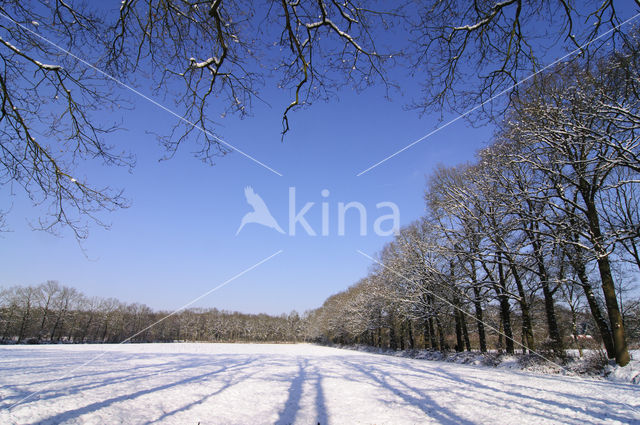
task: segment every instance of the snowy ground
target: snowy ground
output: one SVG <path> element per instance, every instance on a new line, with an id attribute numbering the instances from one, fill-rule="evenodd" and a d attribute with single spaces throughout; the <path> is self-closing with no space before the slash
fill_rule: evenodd
<path id="1" fill-rule="evenodd" d="M 524 423 L 605 424 L 640 423 L 640 386 L 571 377 L 541 375 L 456 364 L 394 357 L 308 345 L 196 344 L 0 346 L 0 423 L 39 424 L 165 423 L 186 424 L 393 424 L 441 423 L 445 424 Z M 106 354 L 63 379 L 57 379 L 106 349 Z M 8 407 L 35 391 L 37 395 L 12 408 Z"/>
<path id="2" fill-rule="evenodd" d="M 570 349 L 566 351 L 568 358 L 563 361 L 557 358 L 555 362 L 532 355 L 528 356 L 500 354 L 495 350 L 491 350 L 487 353 L 473 352 L 450 352 L 444 353 L 432 350 L 394 350 L 363 345 L 346 345 L 335 347 L 366 352 L 425 360 L 440 361 L 513 370 L 552 374 L 559 374 L 580 375 L 586 378 L 599 378 L 621 383 L 631 383 L 640 385 L 640 350 L 630 350 L 631 360 L 629 364 L 624 367 L 618 367 L 614 362 L 607 365 L 601 363 L 606 360 L 605 352 L 585 349 L 581 358 L 577 350 Z"/>

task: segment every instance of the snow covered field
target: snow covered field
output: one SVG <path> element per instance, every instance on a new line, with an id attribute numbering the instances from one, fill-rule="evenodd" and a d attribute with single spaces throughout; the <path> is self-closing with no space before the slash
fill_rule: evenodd
<path id="1" fill-rule="evenodd" d="M 640 423 L 640 386 L 561 376 L 538 375 L 447 363 L 401 358 L 309 345 L 203 344 L 130 344 L 113 345 L 0 346 L 0 423 L 33 424 L 171 423 L 180 424 L 401 424 L 434 423 L 455 424 L 540 423 L 589 424 Z M 104 351 L 103 356 L 61 380 L 56 379 Z M 11 405 L 35 391 L 37 395 L 10 409 Z"/>

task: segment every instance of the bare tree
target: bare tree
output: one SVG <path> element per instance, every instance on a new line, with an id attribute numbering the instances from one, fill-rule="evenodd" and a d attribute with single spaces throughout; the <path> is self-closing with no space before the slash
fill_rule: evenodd
<path id="1" fill-rule="evenodd" d="M 518 92 L 517 83 L 542 69 L 550 61 L 549 52 L 554 50 L 567 51 L 576 50 L 585 55 L 592 54 L 607 42 L 616 41 L 617 37 L 625 37 L 618 25 L 622 22 L 613 1 L 588 0 L 579 3 L 563 0 L 548 0 L 533 2 L 518 0 L 464 1 L 454 0 L 419 2 L 418 20 L 414 22 L 413 55 L 414 67 L 424 73 L 423 96 L 416 101 L 414 106 L 425 111 L 434 108 L 438 110 L 448 106 L 457 109 L 465 109 L 483 104 L 501 93 L 513 94 Z M 500 112 L 510 101 L 484 104 L 483 109 L 488 113 L 498 104 Z M 604 38 L 593 44 L 603 34 Z"/>
<path id="2" fill-rule="evenodd" d="M 565 214 L 570 212 L 579 216 L 576 220 L 586 223 L 579 240 L 562 240 L 563 244 L 580 243 L 579 248 L 588 250 L 597 263 L 610 322 L 616 361 L 622 365 L 628 364 L 629 358 L 611 264 L 611 252 L 619 241 L 617 232 L 607 232 L 600 201 L 606 193 L 625 185 L 633 184 L 634 180 L 616 180 L 614 170 L 620 167 L 633 170 L 627 158 L 637 152 L 638 146 L 636 113 L 638 109 L 637 97 L 631 89 L 637 85 L 636 44 L 630 44 L 629 48 L 603 58 L 593 64 L 576 61 L 557 68 L 553 74 L 540 76 L 519 95 L 507 124 L 509 138 L 522 144 L 526 150 L 522 157 L 535 169 L 546 174 L 549 183 L 562 203 L 555 204 Z M 620 64 L 626 64 L 624 78 L 620 80 Z M 571 205 L 572 211 L 567 210 L 564 205 Z"/>
<path id="3" fill-rule="evenodd" d="M 59 283 L 56 281 L 48 281 L 39 286 L 39 300 L 42 318 L 40 324 L 39 330 L 37 334 L 38 340 L 41 340 L 46 334 L 45 329 L 53 306 L 56 301 L 56 298 L 59 294 L 61 290 Z"/>
<path id="4" fill-rule="evenodd" d="M 0 6 L 0 26 L 4 33 L 0 40 L 0 55 L 2 70 L 0 74 L 0 184 L 14 183 L 23 188 L 28 197 L 36 204 L 44 204 L 47 215 L 40 218 L 35 228 L 55 231 L 64 226 L 70 228 L 79 239 L 86 236 L 88 219 L 103 224 L 95 213 L 127 206 L 121 191 L 92 185 L 79 170 L 79 165 L 91 160 L 111 165 L 133 166 L 132 157 L 116 151 L 106 143 L 105 136 L 116 128 L 114 124 L 104 122 L 96 116 L 99 111 L 118 107 L 120 100 L 113 92 L 108 79 L 80 63 L 76 58 L 65 54 L 45 39 L 53 39 L 63 49 L 68 49 L 92 62 L 99 57 L 89 46 L 101 46 L 105 26 L 97 14 L 89 10 L 75 8 L 62 1 L 42 2 L 33 5 L 17 1 L 9 1 Z M 105 63 L 97 59 L 98 66 Z"/>
<path id="5" fill-rule="evenodd" d="M 193 144 L 198 157 L 209 163 L 230 150 L 217 135 L 215 117 L 229 113 L 248 115 L 255 100 L 261 101 L 260 92 L 265 83 L 277 81 L 279 89 L 291 92 L 293 100 L 283 107 L 283 136 L 288 130 L 291 111 L 320 99 L 328 99 L 344 86 L 360 89 L 379 83 L 391 87 L 386 75 L 386 63 L 395 60 L 373 36 L 394 28 L 395 6 L 370 7 L 369 1 L 351 0 L 343 2 L 318 0 L 294 1 L 271 1 L 257 8 L 251 1 L 124 0 L 116 12 L 98 4 L 70 3 L 62 0 L 29 2 L 10 0 L 0 6 L 0 26 L 5 34 L 0 39 L 1 74 L 0 79 L 0 184 L 17 183 L 36 204 L 44 204 L 48 214 L 35 227 L 55 232 L 66 225 L 79 238 L 87 237 L 88 222 L 103 224 L 98 213 L 128 206 L 121 191 L 92 184 L 91 177 L 79 174 L 84 164 L 96 161 L 109 165 L 134 166 L 133 157 L 108 145 L 108 137 L 118 126 L 100 119 L 99 112 L 128 106 L 132 97 L 121 95 L 121 85 L 141 83 L 138 72 L 154 82 L 153 89 L 175 103 L 179 119 L 171 134 L 158 134 L 170 158 L 185 141 Z"/>

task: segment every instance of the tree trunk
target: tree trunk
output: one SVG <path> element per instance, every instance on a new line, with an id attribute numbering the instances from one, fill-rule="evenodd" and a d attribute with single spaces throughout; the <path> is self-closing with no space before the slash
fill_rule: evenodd
<path id="1" fill-rule="evenodd" d="M 512 329 L 510 317 L 510 306 L 506 295 L 500 295 L 500 307 L 501 319 L 503 326 L 504 331 L 506 352 L 510 354 L 514 354 L 514 346 Z"/>
<path id="2" fill-rule="evenodd" d="M 466 349 L 467 351 L 471 351 L 471 347 L 468 329 L 465 316 L 467 315 L 461 312 L 460 315 L 463 337 L 465 344 Z"/>
<path id="3" fill-rule="evenodd" d="M 54 325 L 50 334 L 50 341 L 53 342 L 54 338 L 54 336 L 58 328 L 60 321 L 60 312 L 56 318 Z"/>
<path id="4" fill-rule="evenodd" d="M 389 333 L 389 348 L 393 350 L 397 350 L 397 344 L 394 319 L 393 316 L 390 318 Z"/>
<path id="5" fill-rule="evenodd" d="M 45 305 L 43 309 L 43 316 L 38 333 L 38 341 L 41 341 L 44 333 L 44 329 L 47 317 L 48 317 L 50 300 L 50 297 L 48 297 Z"/>
<path id="6" fill-rule="evenodd" d="M 476 323 L 477 325 L 480 349 L 483 353 L 487 351 L 486 338 L 483 320 L 483 313 L 481 301 L 480 290 L 477 284 L 476 270 L 475 265 L 475 260 L 472 263 L 472 280 L 474 295 L 474 303 Z"/>
<path id="7" fill-rule="evenodd" d="M 556 354 L 562 354 L 563 350 L 563 344 L 557 322 L 554 305 L 553 293 L 549 285 L 549 280 L 546 268 L 542 262 L 542 258 L 537 259 L 538 265 L 538 273 L 540 278 L 540 282 L 542 287 L 545 304 L 545 310 L 548 328 L 549 336 L 552 342 L 553 349 Z"/>
<path id="8" fill-rule="evenodd" d="M 24 337 L 27 324 L 28 319 L 29 321 L 30 310 L 31 310 L 30 306 L 30 302 L 28 301 L 27 303 L 26 310 L 23 314 L 21 324 L 19 331 L 17 342 L 21 342 Z"/>
<path id="9" fill-rule="evenodd" d="M 461 304 L 455 289 L 454 289 L 453 298 L 454 316 L 455 324 L 456 340 L 455 351 L 460 352 L 464 350 L 464 346 L 462 333 L 461 312 L 460 313 Z M 450 280 L 449 284 L 452 288 L 455 288 L 455 279 L 454 264 L 453 259 L 449 261 L 450 276 Z"/>
<path id="10" fill-rule="evenodd" d="M 530 226 L 525 226 L 525 232 L 532 245 L 534 257 L 535 258 L 538 271 L 537 272 L 543 292 L 549 339 L 551 340 L 554 353 L 560 355 L 564 353 L 563 343 L 557 322 L 553 297 L 555 291 L 552 291 L 549 284 L 549 277 L 544 258 L 541 241 L 536 233 L 539 229 L 538 224 L 533 221 Z"/>
<path id="11" fill-rule="evenodd" d="M 590 311 L 595 322 L 609 359 L 615 359 L 615 353 L 612 336 L 609 327 L 609 325 L 603 315 L 586 272 L 586 268 L 580 252 L 576 250 L 576 253 L 572 256 L 568 254 L 572 265 L 579 279 L 590 309 Z"/>
<path id="12" fill-rule="evenodd" d="M 101 340 L 103 343 L 106 342 L 107 335 L 108 329 L 108 316 L 105 320 L 104 328 L 103 331 Z"/>
<path id="13" fill-rule="evenodd" d="M 85 342 L 85 340 L 87 336 L 91 325 L 93 320 L 93 313 L 90 313 L 89 316 L 87 323 L 83 329 L 81 336 L 81 342 Z"/>
<path id="14" fill-rule="evenodd" d="M 461 313 L 456 307 L 454 312 L 456 339 L 455 351 L 460 352 L 464 350 L 464 345 L 462 332 Z"/>
<path id="15" fill-rule="evenodd" d="M 592 242 L 598 258 L 597 260 L 605 302 L 607 308 L 612 336 L 615 359 L 617 364 L 621 366 L 627 365 L 630 361 L 630 357 L 627 346 L 624 327 L 617 299 L 614 281 L 611 270 L 609 258 L 603 243 L 603 239 L 600 228 L 598 213 L 594 201 L 582 194 L 587 208 L 587 215 L 592 237 Z"/>
<path id="16" fill-rule="evenodd" d="M 456 341 L 455 350 L 456 352 L 460 352 L 464 350 L 464 345 L 462 333 L 462 328 L 460 318 L 460 312 L 456 310 L 454 317 L 455 317 L 455 321 Z"/>
<path id="17" fill-rule="evenodd" d="M 440 351 L 444 351 L 446 347 L 445 337 L 443 328 L 441 322 L 437 316 L 435 318 L 438 333 L 439 337 L 439 349 Z"/>
<path id="18" fill-rule="evenodd" d="M 502 261 L 502 256 L 500 252 L 498 252 L 498 267 L 500 291 L 499 292 L 499 298 L 501 317 L 504 329 L 506 350 L 508 354 L 514 354 L 514 344 L 510 314 L 510 306 L 508 298 L 505 278 Z"/>
<path id="19" fill-rule="evenodd" d="M 430 333 L 429 325 L 429 321 L 428 319 L 423 322 L 423 346 L 424 350 L 429 348 L 429 342 L 431 338 Z"/>
<path id="20" fill-rule="evenodd" d="M 430 340 L 430 344 L 432 349 L 439 349 L 436 337 L 436 332 L 434 324 L 434 319 L 433 317 L 429 317 L 428 322 L 429 326 Z"/>
<path id="21" fill-rule="evenodd" d="M 518 290 L 520 307 L 522 316 L 522 337 L 524 346 L 530 351 L 535 349 L 533 330 L 529 307 L 526 296 L 526 293 L 519 273 L 513 261 L 510 260 L 510 266 Z"/>
<path id="22" fill-rule="evenodd" d="M 408 348 L 412 350 L 414 349 L 415 345 L 415 343 L 413 331 L 413 325 L 411 321 L 407 321 L 408 339 Z"/>
<path id="23" fill-rule="evenodd" d="M 616 363 L 621 366 L 625 366 L 630 362 L 630 357 L 625 336 L 624 326 L 618 304 L 616 295 L 614 282 L 612 276 L 608 257 L 598 258 L 598 264 L 602 281 L 602 287 L 610 321 Z"/>

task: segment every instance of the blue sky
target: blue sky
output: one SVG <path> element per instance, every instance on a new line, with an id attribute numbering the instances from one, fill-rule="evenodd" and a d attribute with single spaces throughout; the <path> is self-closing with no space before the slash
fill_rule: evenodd
<path id="1" fill-rule="evenodd" d="M 222 138 L 283 174 L 279 177 L 237 153 L 231 153 L 210 167 L 192 156 L 195 146 L 183 145 L 173 160 L 158 162 L 164 153 L 149 131 L 164 132 L 175 118 L 142 99 L 135 99 L 135 107 L 124 115 L 124 130 L 109 136 L 108 142 L 134 152 L 138 164 L 131 175 L 125 169 L 93 167 L 84 172 L 93 181 L 124 189 L 132 207 L 102 217 L 112 225 L 109 231 L 94 226 L 82 250 L 68 231 L 59 237 L 31 230 L 27 220 L 36 220 L 42 210 L 32 205 L 16 187 L 14 196 L 7 197 L 8 187 L 3 188 L 1 209 L 11 208 L 6 225 L 11 231 L 0 235 L 0 286 L 33 285 L 51 279 L 76 288 L 90 296 L 113 297 L 126 302 L 140 302 L 156 309 L 175 309 L 281 249 L 279 255 L 198 302 L 196 306 L 248 312 L 280 313 L 319 307 L 328 296 L 346 288 L 365 276 L 371 263 L 355 251 L 359 250 L 373 254 L 391 239 L 372 234 L 373 221 L 379 214 L 374 205 L 387 200 L 398 204 L 402 226 L 418 218 L 424 211 L 423 194 L 426 177 L 437 164 L 453 165 L 473 159 L 476 150 L 490 142 L 491 128 L 470 128 L 463 119 L 362 176 L 355 175 L 437 127 L 440 115 L 421 116 L 404 108 L 418 88 L 414 81 L 403 81 L 403 91 L 387 101 L 381 88 L 373 88 L 359 94 L 347 89 L 339 93 L 339 100 L 321 102 L 290 114 L 291 131 L 281 143 L 281 114 L 291 99 L 287 92 L 267 91 L 263 94 L 271 106 L 255 103 L 252 116 L 244 119 L 228 115 L 216 130 Z M 244 197 L 244 186 L 251 186 L 264 200 L 285 231 L 288 217 L 288 187 L 296 187 L 299 208 L 305 202 L 315 202 L 306 219 L 319 233 L 321 190 L 329 189 L 330 235 L 310 237 L 300 227 L 295 238 L 255 224 L 248 225 L 235 237 L 242 216 L 251 210 Z M 367 207 L 369 236 L 359 236 L 355 213 L 348 222 L 346 236 L 337 236 L 337 202 L 359 201 Z"/>
<path id="2" fill-rule="evenodd" d="M 282 248 L 283 253 L 195 304 L 245 312 L 279 313 L 318 307 L 327 296 L 344 289 L 366 275 L 370 263 L 355 250 L 375 253 L 391 238 L 374 235 L 373 221 L 389 209 L 375 209 L 378 202 L 390 201 L 398 204 L 402 225 L 418 218 L 424 210 L 422 195 L 426 176 L 437 163 L 453 164 L 472 159 L 474 152 L 489 140 L 489 130 L 470 129 L 461 121 L 362 176 L 356 174 L 433 129 L 438 117 L 422 117 L 403 109 L 405 98 L 398 95 L 393 103 L 384 100 L 381 90 L 373 89 L 361 94 L 343 92 L 339 101 L 317 104 L 291 115 L 292 131 L 280 142 L 280 115 L 289 98 L 279 93 L 269 99 L 273 106 L 257 105 L 252 118 L 225 120 L 219 132 L 224 139 L 283 174 L 279 177 L 235 152 L 219 159 L 214 167 L 202 163 L 191 155 L 186 144 L 171 161 L 157 161 L 164 154 L 154 137 L 145 132 L 171 120 L 167 113 L 141 100 L 133 111 L 128 112 L 123 124 L 128 129 L 115 134 L 109 142 L 131 149 L 137 156 L 137 165 L 132 175 L 122 169 L 106 168 L 88 170 L 87 177 L 124 189 L 132 207 L 104 216 L 112 225 L 108 231 L 95 226 L 84 243 L 85 255 L 68 232 L 59 237 L 31 230 L 26 219 L 35 219 L 40 211 L 17 193 L 7 222 L 12 231 L 1 236 L 2 286 L 40 283 L 50 278 L 80 289 L 86 294 L 144 303 L 154 308 L 167 309 L 176 308 Z M 329 203 L 330 235 L 310 237 L 298 226 L 296 236 L 283 235 L 256 224 L 249 224 L 235 237 L 242 216 L 251 210 L 244 197 L 244 186 L 251 186 L 265 201 L 280 224 L 287 231 L 289 187 L 295 187 L 298 211 L 306 201 L 316 203 L 305 217 L 319 235 L 321 226 L 321 201 Z M 360 236 L 356 214 L 347 215 L 346 234 L 338 237 L 337 202 L 361 201 L 368 209 L 368 236 Z M 324 188 L 331 192 L 326 201 L 320 194 Z"/>

